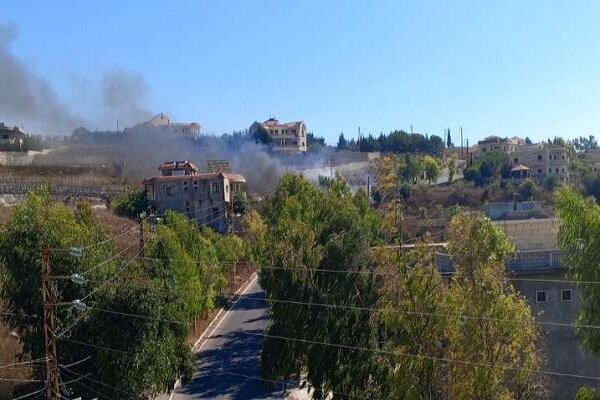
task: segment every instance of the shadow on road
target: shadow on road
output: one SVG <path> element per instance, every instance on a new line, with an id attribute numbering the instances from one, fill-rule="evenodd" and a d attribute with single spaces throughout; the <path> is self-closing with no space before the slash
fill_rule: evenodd
<path id="1" fill-rule="evenodd" d="M 278 387 L 266 388 L 264 382 L 260 381 L 260 356 L 263 336 L 257 334 L 262 334 L 267 323 L 266 306 L 265 302 L 260 300 L 262 293 L 258 288 L 252 292 L 241 296 L 239 301 L 233 307 L 230 314 L 208 340 L 203 349 L 196 355 L 196 371 L 191 381 L 176 391 L 186 399 L 233 399 L 238 400 L 282 398 L 282 388 Z"/>

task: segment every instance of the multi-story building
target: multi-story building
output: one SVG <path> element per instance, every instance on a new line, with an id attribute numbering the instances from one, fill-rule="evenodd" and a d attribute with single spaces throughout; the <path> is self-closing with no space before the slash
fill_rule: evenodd
<path id="1" fill-rule="evenodd" d="M 568 181 L 569 177 L 569 155 L 565 147 L 546 143 L 538 143 L 540 144 L 522 145 L 517 147 L 516 151 L 508 155 L 513 163 L 525 165 L 529 168 L 529 176 L 542 180 L 555 175 L 562 182 Z"/>
<path id="2" fill-rule="evenodd" d="M 225 172 L 217 172 L 203 173 L 192 163 L 188 161 L 173 161 L 161 164 L 159 168 L 162 176 L 146 178 L 143 182 L 144 188 L 151 207 L 159 215 L 163 215 L 166 210 L 173 210 L 181 213 L 196 221 L 199 226 L 209 226 L 219 232 L 226 232 L 229 226 L 233 200 L 236 195 L 245 196 L 245 188 L 246 180 L 242 175 Z"/>
<path id="3" fill-rule="evenodd" d="M 477 155 L 480 156 L 492 151 L 499 151 L 505 153 L 514 153 L 517 149 L 517 147 L 525 144 L 525 140 L 521 138 L 517 137 L 507 138 L 503 138 L 496 136 L 492 135 L 485 138 L 484 140 L 478 141 L 477 146 Z"/>
<path id="4" fill-rule="evenodd" d="M 15 126 L 11 128 L 0 122 L 0 151 L 23 151 L 25 143 L 25 140 L 28 136 L 26 132 L 20 128 Z"/>
<path id="5" fill-rule="evenodd" d="M 492 151 L 497 151 L 508 156 L 513 167 L 519 167 L 519 172 L 518 177 L 522 178 L 527 177 L 532 177 L 541 181 L 555 175 L 561 182 L 566 182 L 569 178 L 569 156 L 566 147 L 548 143 L 526 144 L 525 140 L 517 137 L 509 138 L 501 138 L 497 136 L 490 136 L 478 142 L 476 151 L 473 157 L 478 158 Z"/>
<path id="6" fill-rule="evenodd" d="M 281 123 L 275 118 L 270 118 L 262 123 L 258 122 L 253 123 L 249 128 L 249 132 L 254 135 L 260 132 L 266 134 L 271 138 L 273 146 L 273 150 L 285 153 L 305 153 L 307 150 L 307 139 L 306 137 L 307 131 L 305 123 L 301 121 Z"/>
<path id="7" fill-rule="evenodd" d="M 139 123 L 131 127 L 124 130 L 124 134 L 133 133 L 143 133 L 154 132 L 171 134 L 185 136 L 183 137 L 195 138 L 200 135 L 201 127 L 197 122 L 187 123 L 172 122 L 169 117 L 162 113 L 159 113 L 151 119 L 147 121 Z"/>
<path id="8" fill-rule="evenodd" d="M 493 223 L 502 229 L 515 246 L 516 252 L 505 260 L 507 278 L 528 302 L 539 328 L 542 341 L 541 346 L 545 363 L 542 370 L 555 372 L 546 381 L 549 390 L 548 399 L 573 399 L 580 387 L 585 386 L 600 390 L 600 381 L 577 378 L 577 376 L 597 376 L 600 369 L 600 358 L 583 348 L 575 328 L 581 304 L 578 288 L 568 276 L 566 268 L 562 261 L 562 251 L 556 248 L 559 221 L 544 213 L 539 202 L 510 203 L 490 203 L 485 208 L 486 215 L 492 219 Z M 436 257 L 441 271 L 448 273 L 453 272 L 452 261 L 448 254 L 438 253 Z"/>

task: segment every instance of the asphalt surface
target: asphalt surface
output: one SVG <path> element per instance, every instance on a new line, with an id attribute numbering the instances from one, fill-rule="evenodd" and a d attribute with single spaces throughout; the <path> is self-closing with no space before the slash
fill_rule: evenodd
<path id="1" fill-rule="evenodd" d="M 264 331 L 267 321 L 267 302 L 255 299 L 261 298 L 265 295 L 256 280 L 240 296 L 237 302 L 215 326 L 214 332 L 209 331 L 208 339 L 197 347 L 201 350 L 196 354 L 196 362 L 197 368 L 191 381 L 182 387 L 176 390 L 172 397 L 173 400 L 205 399 L 234 399 L 238 400 L 255 399 L 282 399 L 282 393 L 281 386 L 268 389 L 263 388 L 264 383 L 259 379 L 260 357 L 262 337 L 258 335 L 249 335 L 242 332 L 260 333 Z"/>

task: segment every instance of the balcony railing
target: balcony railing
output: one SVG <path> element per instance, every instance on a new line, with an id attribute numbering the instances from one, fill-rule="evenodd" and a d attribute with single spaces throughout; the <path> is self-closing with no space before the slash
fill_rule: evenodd
<path id="1" fill-rule="evenodd" d="M 505 262 L 506 271 L 519 274 L 529 274 L 553 272 L 564 270 L 566 268 L 562 262 L 563 251 L 559 250 L 534 250 L 532 251 L 520 251 L 508 258 Z M 441 273 L 447 273 L 451 274 L 454 270 L 453 263 L 449 254 L 443 253 L 436 253 L 435 258 Z"/>

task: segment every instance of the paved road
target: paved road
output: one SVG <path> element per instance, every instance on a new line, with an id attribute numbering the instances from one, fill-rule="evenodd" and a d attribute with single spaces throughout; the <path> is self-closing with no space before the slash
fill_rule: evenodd
<path id="1" fill-rule="evenodd" d="M 266 324 L 267 311 L 266 302 L 252 298 L 264 296 L 262 290 L 256 281 L 241 295 L 239 300 L 227 314 L 202 346 L 200 351 L 197 355 L 197 369 L 191 382 L 176 391 L 171 399 L 176 400 L 201 399 L 234 399 L 238 400 L 255 399 L 282 399 L 281 388 L 274 388 L 272 392 L 264 390 L 259 379 L 255 379 L 259 376 L 260 354 L 262 337 L 255 335 L 247 335 L 240 332 L 263 332 Z"/>

